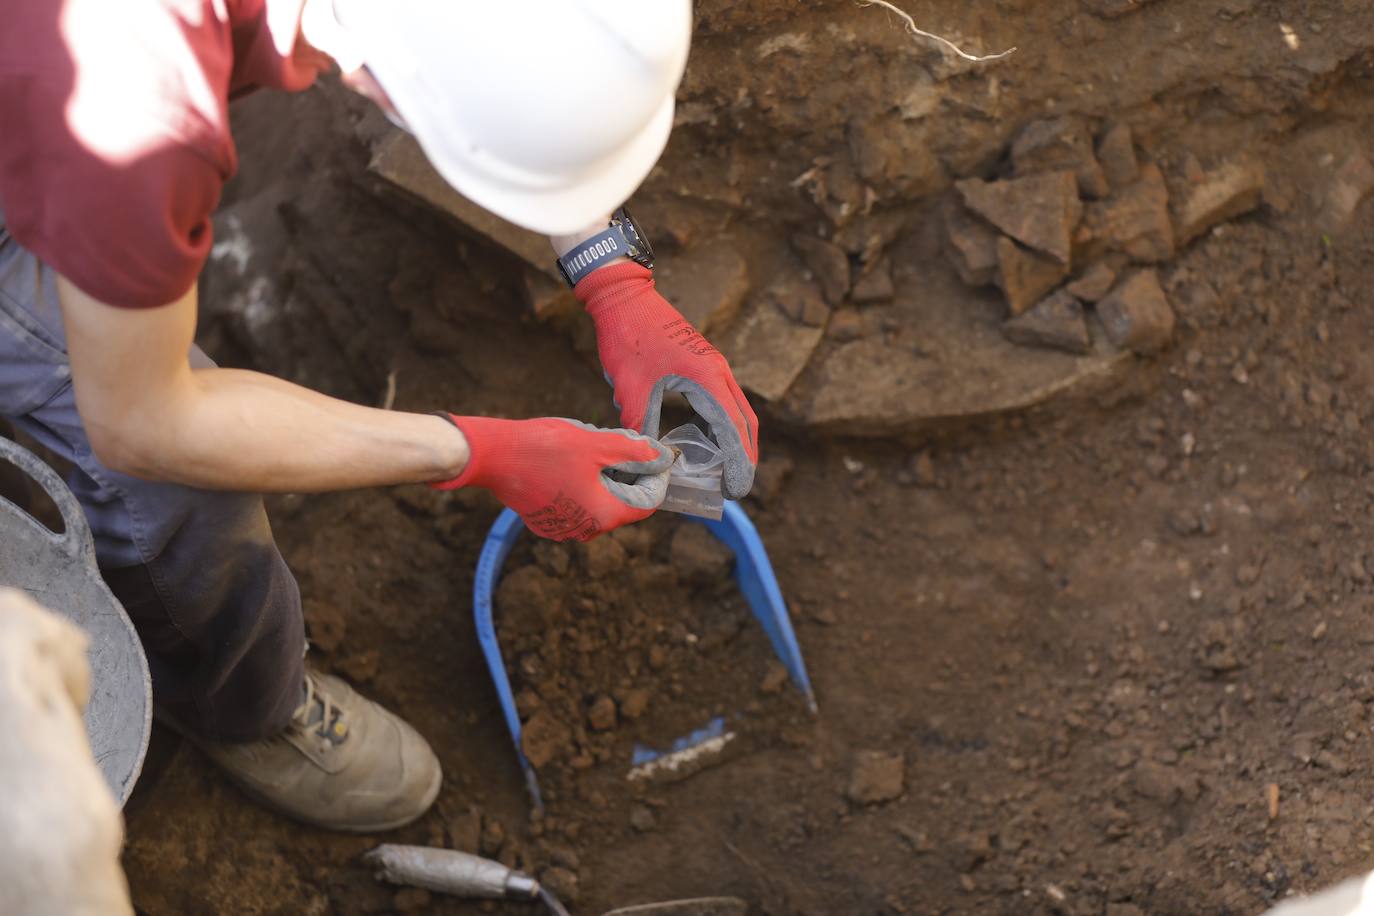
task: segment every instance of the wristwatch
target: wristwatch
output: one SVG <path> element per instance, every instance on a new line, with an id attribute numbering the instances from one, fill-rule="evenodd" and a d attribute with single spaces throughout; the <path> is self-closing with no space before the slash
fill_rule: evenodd
<path id="1" fill-rule="evenodd" d="M 575 288 L 578 282 L 594 270 L 615 258 L 624 256 L 646 268 L 652 269 L 654 265 L 652 248 L 646 237 L 626 208 L 622 207 L 613 214 L 608 228 L 587 240 L 557 259 L 558 269 L 570 288 Z"/>

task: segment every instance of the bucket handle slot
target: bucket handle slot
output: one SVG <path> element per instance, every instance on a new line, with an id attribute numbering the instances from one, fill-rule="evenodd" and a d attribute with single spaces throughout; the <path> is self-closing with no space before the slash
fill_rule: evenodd
<path id="1" fill-rule="evenodd" d="M 88 524 L 77 500 L 58 475 L 44 462 L 31 452 L 5 437 L 0 436 L 0 457 L 17 468 L 36 482 L 57 507 L 64 524 L 64 531 L 60 534 L 53 531 L 11 501 L 0 495 L 0 513 L 7 512 L 33 528 L 70 558 L 95 567 L 94 543 Z"/>

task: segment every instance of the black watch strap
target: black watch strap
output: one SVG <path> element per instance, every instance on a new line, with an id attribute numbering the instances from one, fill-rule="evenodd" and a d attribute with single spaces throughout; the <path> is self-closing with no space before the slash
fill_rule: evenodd
<path id="1" fill-rule="evenodd" d="M 630 256 L 632 247 L 620 225 L 614 224 L 607 229 L 585 241 L 557 260 L 563 277 L 570 287 L 575 287 L 580 280 L 593 271 L 616 258 Z"/>

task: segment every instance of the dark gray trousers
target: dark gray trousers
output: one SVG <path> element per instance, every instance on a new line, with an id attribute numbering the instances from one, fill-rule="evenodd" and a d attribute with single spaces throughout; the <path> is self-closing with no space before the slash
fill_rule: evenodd
<path id="1" fill-rule="evenodd" d="M 210 738 L 249 742 L 285 728 L 302 695 L 304 632 L 298 588 L 275 545 L 261 499 L 255 495 L 208 491 L 132 478 L 104 467 L 92 452 L 76 407 L 53 271 L 9 237 L 0 210 L 0 415 L 71 463 L 65 479 L 81 503 L 91 527 L 103 575 L 132 618 L 149 657 L 156 704 L 184 724 Z M 191 354 L 192 365 L 214 365 L 197 347 Z"/>

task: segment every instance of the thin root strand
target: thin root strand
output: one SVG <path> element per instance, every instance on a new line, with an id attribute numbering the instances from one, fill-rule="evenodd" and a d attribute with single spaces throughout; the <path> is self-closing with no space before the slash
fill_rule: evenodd
<path id="1" fill-rule="evenodd" d="M 950 50 L 963 59 L 973 62 L 984 62 L 996 60 L 1006 57 L 1017 51 L 1017 47 L 1012 47 L 1000 53 L 982 56 L 969 54 L 948 39 L 936 34 L 924 30 L 918 27 L 911 15 L 902 10 L 887 0 L 856 0 L 862 6 L 878 5 L 896 14 L 903 19 L 909 31 L 916 35 L 936 42 Z"/>

